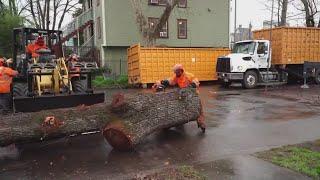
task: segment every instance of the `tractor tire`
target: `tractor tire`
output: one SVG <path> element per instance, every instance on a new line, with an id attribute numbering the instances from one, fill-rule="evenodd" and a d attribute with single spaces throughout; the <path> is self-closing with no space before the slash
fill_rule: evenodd
<path id="1" fill-rule="evenodd" d="M 320 68 L 316 70 L 315 75 L 315 83 L 318 85 L 320 85 Z"/>
<path id="2" fill-rule="evenodd" d="M 248 89 L 252 89 L 256 87 L 258 82 L 258 76 L 256 72 L 254 71 L 247 71 L 244 76 L 243 85 L 244 88 Z"/>
<path id="3" fill-rule="evenodd" d="M 86 93 L 86 80 L 80 80 L 76 79 L 78 80 L 73 80 L 72 83 L 72 88 L 74 93 Z"/>
<path id="4" fill-rule="evenodd" d="M 14 83 L 13 86 L 13 97 L 24 97 L 28 95 L 28 87 L 27 83 Z"/>

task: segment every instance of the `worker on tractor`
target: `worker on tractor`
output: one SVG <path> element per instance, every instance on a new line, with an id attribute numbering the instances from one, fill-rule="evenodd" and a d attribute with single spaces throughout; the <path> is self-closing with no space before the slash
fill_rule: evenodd
<path id="1" fill-rule="evenodd" d="M 71 54 L 68 59 L 68 68 L 70 72 L 80 72 L 81 68 L 80 70 L 80 67 L 75 67 L 76 63 L 78 63 L 79 59 L 79 56 L 76 54 Z M 70 78 L 71 80 L 76 78 L 77 79 L 81 78 L 80 77 L 80 74 L 70 74 Z"/>
<path id="2" fill-rule="evenodd" d="M 39 36 L 34 43 L 30 43 L 26 48 L 26 50 L 28 57 L 35 58 L 39 57 L 39 54 L 37 52 L 38 50 L 43 49 L 48 49 L 48 48 L 45 43 L 44 38 L 41 36 Z"/>
<path id="3" fill-rule="evenodd" d="M 199 86 L 200 84 L 198 80 L 193 74 L 186 72 L 181 64 L 176 64 L 173 68 L 174 74 L 172 77 L 166 80 L 158 81 L 154 84 L 153 89 L 155 89 L 158 91 L 160 91 L 168 87 L 169 86 L 177 86 L 180 88 L 195 88 L 197 89 L 197 93 L 199 93 Z M 206 128 L 202 104 L 201 107 L 200 117 L 197 119 L 198 127 L 202 129 L 202 130 L 204 133 Z"/>
<path id="4" fill-rule="evenodd" d="M 11 62 L 12 64 L 12 60 L 11 59 L 7 60 L 4 59 L 6 58 L 0 58 L 0 114 L 6 113 L 10 111 L 12 103 L 11 100 L 11 90 L 12 78 L 17 75 L 18 75 L 18 72 L 13 70 L 12 69 L 8 67 Z"/>
<path id="5" fill-rule="evenodd" d="M 79 56 L 76 54 L 71 54 L 68 59 L 67 61 L 67 65 L 70 73 L 69 75 L 72 86 L 72 88 L 74 92 L 78 92 L 79 88 L 79 82 L 81 82 L 81 78 L 80 71 L 81 73 L 81 68 L 76 66 L 76 65 L 79 61 Z M 80 73 L 77 73 L 78 72 Z"/>

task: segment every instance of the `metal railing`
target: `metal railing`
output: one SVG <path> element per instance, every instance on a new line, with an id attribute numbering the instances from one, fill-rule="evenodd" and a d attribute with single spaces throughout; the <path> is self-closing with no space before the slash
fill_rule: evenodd
<path id="1" fill-rule="evenodd" d="M 127 60 L 119 59 L 118 60 L 112 59 L 114 60 L 108 59 L 110 60 L 104 60 L 105 64 L 104 66 L 111 70 L 109 76 L 112 77 L 118 77 L 120 75 L 127 75 L 128 73 L 128 69 Z"/>
<path id="2" fill-rule="evenodd" d="M 72 20 L 74 21 L 72 21 L 61 29 L 63 32 L 64 36 L 70 34 L 78 29 L 82 26 L 86 24 L 88 21 L 93 20 L 93 8 L 90 8 L 77 17 Z"/>
<path id="3" fill-rule="evenodd" d="M 74 53 L 78 55 L 79 55 L 80 61 L 85 62 L 96 62 L 98 65 L 99 66 L 101 65 L 100 54 L 98 49 L 93 46 L 63 46 L 63 49 L 65 57 L 70 57 L 68 56 Z"/>
<path id="4" fill-rule="evenodd" d="M 87 48 L 88 47 L 94 47 L 94 43 L 95 35 L 92 36 L 80 46 L 80 51 L 79 49 L 80 53 L 85 52 L 85 51 Z"/>

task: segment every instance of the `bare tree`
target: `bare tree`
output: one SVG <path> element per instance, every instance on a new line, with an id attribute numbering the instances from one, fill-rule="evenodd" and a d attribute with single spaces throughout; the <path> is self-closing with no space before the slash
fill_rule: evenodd
<path id="1" fill-rule="evenodd" d="M 78 0 L 26 0 L 27 2 L 25 14 L 27 20 L 33 25 L 37 28 L 46 29 L 61 29 L 62 24 L 65 19 L 66 15 L 75 11 L 78 4 Z"/>
<path id="2" fill-rule="evenodd" d="M 281 14 L 281 20 L 279 26 L 286 26 L 287 22 L 287 18 L 288 6 L 288 0 L 278 0 L 279 2 L 282 1 L 281 6 L 282 4 L 281 9 L 282 9 Z"/>
<path id="3" fill-rule="evenodd" d="M 5 5 L 3 1 L 1 0 L 0 1 L 0 15 L 3 11 L 4 13 L 5 7 Z"/>
<path id="4" fill-rule="evenodd" d="M 302 3 L 304 7 L 305 17 L 307 27 L 315 27 L 315 15 L 318 13 L 316 0 L 301 0 Z"/>
<path id="5" fill-rule="evenodd" d="M 277 20 L 278 26 L 286 26 L 290 20 L 293 20 L 302 18 L 301 15 L 301 11 L 293 11 L 292 8 L 290 10 L 289 5 L 294 6 L 296 0 L 276 0 L 275 7 L 276 10 L 274 16 L 276 16 Z M 271 14 L 271 0 L 267 0 L 269 1 L 261 1 L 264 5 L 266 8 L 266 10 L 270 11 Z"/>
<path id="6" fill-rule="evenodd" d="M 165 8 L 162 14 L 156 24 L 152 26 L 149 25 L 148 20 L 144 14 L 143 13 L 141 0 L 131 0 L 131 3 L 134 10 L 137 24 L 139 26 L 139 30 L 146 45 L 147 46 L 153 46 L 155 43 L 157 38 L 159 38 L 159 35 L 161 31 L 168 21 L 169 18 L 173 10 L 178 4 L 180 0 L 167 0 L 166 3 Z"/>
<path id="7" fill-rule="evenodd" d="M 22 12 L 23 11 L 24 11 L 26 7 L 25 8 L 24 2 L 23 2 L 20 0 L 0 0 L 0 10 L 4 11 L 5 9 L 8 10 L 11 15 L 16 16 L 20 16 Z"/>

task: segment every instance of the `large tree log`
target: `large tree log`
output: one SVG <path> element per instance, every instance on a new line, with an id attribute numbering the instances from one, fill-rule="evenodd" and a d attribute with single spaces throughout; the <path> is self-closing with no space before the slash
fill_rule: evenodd
<path id="1" fill-rule="evenodd" d="M 168 128 L 195 120 L 199 117 L 201 108 L 199 96 L 192 90 L 186 90 L 180 91 L 174 90 L 174 91 L 158 94 L 139 94 L 117 95 L 111 105 L 103 104 L 99 104 L 87 107 L 80 107 L 64 109 L 50 110 L 33 113 L 17 114 L 0 117 L 0 146 L 5 146 L 14 143 L 23 143 L 40 141 L 67 136 L 80 133 L 98 130 L 103 130 L 103 134 L 111 145 L 117 149 L 124 150 L 130 149 L 141 142 L 146 136 L 157 130 Z M 53 124 L 50 124 L 51 121 L 44 121 L 50 117 L 54 119 Z"/>
<path id="2" fill-rule="evenodd" d="M 0 118 L 0 146 L 4 146 L 9 145 L 13 143 L 23 143 L 34 142 L 58 138 L 80 133 L 94 131 L 99 130 L 107 124 L 110 120 L 110 113 L 108 113 L 109 106 L 105 104 L 99 104 L 91 106 L 71 108 L 65 109 L 49 110 L 33 113 L 21 113 L 3 117 Z M 47 117 L 54 117 L 56 123 L 59 124 L 48 125 L 44 122 Z"/>
<path id="3" fill-rule="evenodd" d="M 117 117 L 105 127 L 103 133 L 108 142 L 115 148 L 119 150 L 129 150 L 138 144 L 142 142 L 145 137 L 158 130 L 164 129 L 184 124 L 192 121 L 196 121 L 200 115 L 201 111 L 201 102 L 198 94 L 191 89 L 182 90 L 158 94 L 147 94 L 149 95 L 142 94 L 135 97 L 137 98 L 128 98 L 121 95 L 114 99 L 112 110 Z"/>

